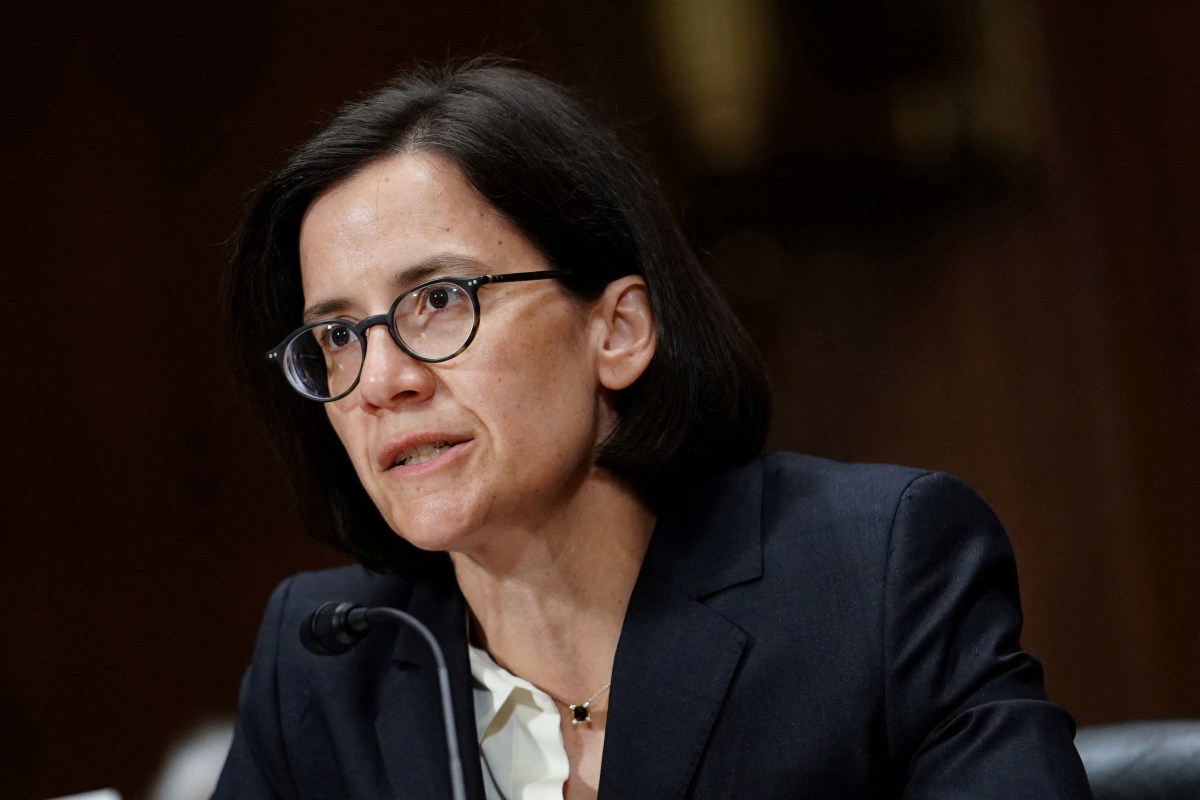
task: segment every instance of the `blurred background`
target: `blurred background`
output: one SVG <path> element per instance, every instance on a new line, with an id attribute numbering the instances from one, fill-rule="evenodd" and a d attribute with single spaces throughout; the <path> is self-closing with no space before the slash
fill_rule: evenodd
<path id="1" fill-rule="evenodd" d="M 1016 544 L 1026 611 L 1025 645 L 1046 663 L 1049 692 L 1083 723 L 1200 715 L 1198 605 L 1200 578 L 1200 391 L 1200 4 L 1103 0 L 543 0 L 322 3 L 15 3 L 0 34 L 0 153 L 3 157 L 3 289 L 11 382 L 4 393 L 0 597 L 5 619 L 0 658 L 0 796 L 42 798 L 106 786 L 143 798 L 171 742 L 202 721 L 230 713 L 269 590 L 287 574 L 339 561 L 303 538 L 267 442 L 241 404 L 228 375 L 216 306 L 223 248 L 247 191 L 336 108 L 408 64 L 488 52 L 515 57 L 589 95 L 648 154 L 684 215 L 686 227 L 770 361 L 778 406 L 770 445 L 841 459 L 904 462 L 958 473 L 994 505 Z"/>

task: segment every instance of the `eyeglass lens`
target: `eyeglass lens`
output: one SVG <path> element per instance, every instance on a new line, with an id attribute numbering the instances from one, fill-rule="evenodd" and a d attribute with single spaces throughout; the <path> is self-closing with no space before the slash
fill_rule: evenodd
<path id="1" fill-rule="evenodd" d="M 392 318 L 395 332 L 407 348 L 419 358 L 436 361 L 450 357 L 460 350 L 470 337 L 475 323 L 474 305 L 467 291 L 458 285 L 439 282 L 419 287 L 397 300 Z M 328 322 L 313 327 L 291 341 L 283 354 L 285 370 L 294 385 L 303 393 L 318 399 L 334 397 L 349 391 L 358 378 L 366 348 L 360 337 L 348 323 Z"/>

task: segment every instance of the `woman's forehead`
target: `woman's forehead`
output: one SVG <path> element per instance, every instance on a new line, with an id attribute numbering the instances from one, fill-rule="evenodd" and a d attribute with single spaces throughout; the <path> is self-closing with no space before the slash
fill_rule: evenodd
<path id="1" fill-rule="evenodd" d="M 346 286 L 368 280 L 374 285 L 398 283 L 397 292 L 427 277 L 527 270 L 545 262 L 538 251 L 504 217 L 475 191 L 454 163 L 441 156 L 424 152 L 399 154 L 377 162 L 318 196 L 307 210 L 300 228 L 299 252 L 302 284 L 306 302 L 313 302 L 315 295 L 344 291 Z"/>

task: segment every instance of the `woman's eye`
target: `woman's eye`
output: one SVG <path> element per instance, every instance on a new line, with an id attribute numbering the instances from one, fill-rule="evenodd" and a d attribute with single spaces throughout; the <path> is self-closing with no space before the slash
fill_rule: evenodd
<path id="1" fill-rule="evenodd" d="M 323 329 L 322 334 L 319 338 L 323 349 L 331 352 L 335 352 L 353 343 L 354 339 L 354 335 L 349 328 L 343 325 L 330 324 Z"/>
<path id="2" fill-rule="evenodd" d="M 451 307 L 461 299 L 461 292 L 458 287 L 448 284 L 440 284 L 426 288 L 420 300 L 419 307 L 422 311 L 433 312 L 445 310 Z"/>

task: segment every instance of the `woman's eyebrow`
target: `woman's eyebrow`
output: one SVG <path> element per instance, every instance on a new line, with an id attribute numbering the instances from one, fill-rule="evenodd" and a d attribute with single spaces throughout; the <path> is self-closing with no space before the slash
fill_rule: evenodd
<path id="1" fill-rule="evenodd" d="M 302 323 L 305 324 L 333 316 L 335 316 L 350 305 L 350 301 L 345 298 L 333 298 L 333 299 L 322 301 L 306 308 L 303 313 L 302 318 Z"/>
<path id="2" fill-rule="evenodd" d="M 427 258 L 398 272 L 392 277 L 391 282 L 397 292 L 402 292 L 428 279 L 436 277 L 462 277 L 488 274 L 492 267 L 471 256 L 452 253 L 442 253 Z M 315 303 L 305 308 L 302 317 L 303 324 L 338 315 L 354 303 L 346 297 L 337 297 Z"/>
<path id="3" fill-rule="evenodd" d="M 452 253 L 442 253 L 427 258 L 399 272 L 393 277 L 392 282 L 397 291 L 403 291 L 425 280 L 436 277 L 463 277 L 487 274 L 491 268 L 483 262 L 471 256 Z"/>

